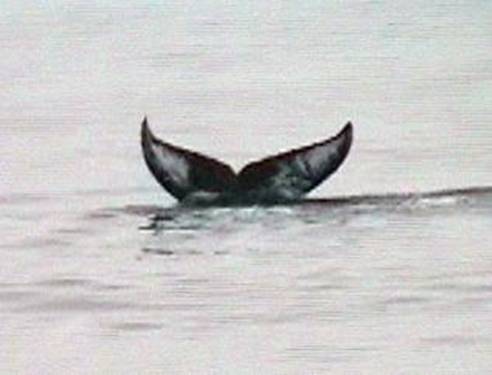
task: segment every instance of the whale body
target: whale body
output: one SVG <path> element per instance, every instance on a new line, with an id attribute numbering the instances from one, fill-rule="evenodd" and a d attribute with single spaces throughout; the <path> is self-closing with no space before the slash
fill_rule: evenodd
<path id="1" fill-rule="evenodd" d="M 206 204 L 215 205 L 229 205 L 274 204 L 296 202 L 319 185 L 339 168 L 348 155 L 353 140 L 353 126 L 349 121 L 338 134 L 328 139 L 249 163 L 237 173 L 229 165 L 203 154 L 165 142 L 154 136 L 145 117 L 141 127 L 141 142 L 144 159 L 150 171 L 163 188 L 182 203 L 196 205 Z"/>

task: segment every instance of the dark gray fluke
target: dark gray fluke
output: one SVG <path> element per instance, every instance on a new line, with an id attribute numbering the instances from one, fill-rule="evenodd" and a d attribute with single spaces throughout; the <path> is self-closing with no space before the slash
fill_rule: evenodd
<path id="1" fill-rule="evenodd" d="M 348 154 L 352 143 L 353 126 L 350 122 L 335 136 L 329 139 L 273 156 L 248 164 L 237 174 L 226 164 L 205 155 L 164 142 L 156 138 L 152 133 L 145 118 L 142 124 L 141 139 L 144 158 L 148 167 L 156 179 L 169 193 L 182 202 L 194 204 L 264 204 L 283 203 L 297 201 L 320 184 L 340 167 Z"/>

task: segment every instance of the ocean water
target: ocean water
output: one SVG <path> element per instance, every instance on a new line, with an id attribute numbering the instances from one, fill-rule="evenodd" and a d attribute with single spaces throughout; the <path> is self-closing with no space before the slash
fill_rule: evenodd
<path id="1" fill-rule="evenodd" d="M 492 3 L 488 1 L 425 1 L 191 2 L 136 1 L 127 6 L 115 1 L 7 1 L 0 2 L 0 295 L 0 374 L 489 374 L 492 367 L 492 69 Z M 341 169 L 300 204 L 285 206 L 200 209 L 180 206 L 157 185 L 143 163 L 139 141 L 139 125 L 146 114 L 155 133 L 163 139 L 220 158 L 238 169 L 249 161 L 332 136 L 350 119 L 354 125 L 354 145 Z"/>

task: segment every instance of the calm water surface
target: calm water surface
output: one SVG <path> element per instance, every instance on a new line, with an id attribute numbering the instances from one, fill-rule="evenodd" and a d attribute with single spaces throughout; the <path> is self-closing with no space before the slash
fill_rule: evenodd
<path id="1" fill-rule="evenodd" d="M 251 3 L 185 2 L 176 7 L 160 1 L 137 1 L 125 6 L 115 1 L 6 1 L 0 3 L 0 259 L 0 372 L 8 374 L 440 374 L 488 374 L 492 365 L 492 84 L 492 4 L 488 1 L 379 1 Z M 139 150 L 139 124 L 146 113 L 155 132 L 167 140 L 224 159 L 236 168 L 272 153 L 334 135 L 349 118 L 355 125 L 355 145 L 344 166 L 303 204 L 293 206 L 195 209 L 177 206 L 147 172 Z"/>

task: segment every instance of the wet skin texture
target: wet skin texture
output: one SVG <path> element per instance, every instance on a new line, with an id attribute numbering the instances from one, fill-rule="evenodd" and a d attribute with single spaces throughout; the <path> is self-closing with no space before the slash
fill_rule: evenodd
<path id="1" fill-rule="evenodd" d="M 353 136 L 353 127 L 350 122 L 334 137 L 259 160 L 248 164 L 236 174 L 230 166 L 213 158 L 163 141 L 154 136 L 149 127 L 146 117 L 141 127 L 141 143 L 145 161 L 150 171 L 162 187 L 182 203 L 194 205 L 241 205 L 286 203 L 299 201 L 306 194 L 315 188 L 337 170 L 346 158 L 351 147 Z"/>

